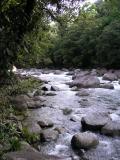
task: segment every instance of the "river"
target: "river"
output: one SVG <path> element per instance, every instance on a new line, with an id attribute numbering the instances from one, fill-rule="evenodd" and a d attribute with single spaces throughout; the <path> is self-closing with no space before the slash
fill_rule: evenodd
<path id="1" fill-rule="evenodd" d="M 54 127 L 60 127 L 64 129 L 63 133 L 59 135 L 59 137 L 56 142 L 52 142 L 40 144 L 40 152 L 44 153 L 44 154 L 64 156 L 72 157 L 73 160 L 78 160 L 79 156 L 75 153 L 71 147 L 71 139 L 73 135 L 81 131 L 81 125 L 80 121 L 83 116 L 92 113 L 97 113 L 101 112 L 108 113 L 113 121 L 120 121 L 120 86 L 117 81 L 113 82 L 115 88 L 114 90 L 98 88 L 88 89 L 90 95 L 86 97 L 82 97 L 76 96 L 77 91 L 73 91 L 66 83 L 72 81 L 72 76 L 66 74 L 68 72 L 62 71 L 58 74 L 51 71 L 45 73 L 41 73 L 41 70 L 21 70 L 22 75 L 31 75 L 38 78 L 48 82 L 48 85 L 58 87 L 60 91 L 53 91 L 57 94 L 54 96 L 46 96 L 45 107 L 33 110 L 30 111 L 30 118 L 38 121 L 46 118 L 52 120 L 54 123 Z M 114 138 L 102 135 L 103 134 L 95 133 L 98 135 L 100 143 L 96 149 L 93 149 L 83 152 L 87 160 L 120 160 L 120 137 L 114 137 Z M 73 111 L 67 115 L 63 114 L 63 110 L 68 108 Z M 101 82 L 103 82 L 100 76 L 99 78 Z M 106 82 L 108 81 L 103 81 Z"/>

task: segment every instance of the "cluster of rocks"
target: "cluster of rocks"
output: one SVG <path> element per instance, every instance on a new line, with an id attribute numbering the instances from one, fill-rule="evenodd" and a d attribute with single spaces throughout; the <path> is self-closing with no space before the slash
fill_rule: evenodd
<path id="1" fill-rule="evenodd" d="M 72 77 L 73 81 L 67 84 L 71 85 L 70 86 L 71 88 L 72 86 L 74 91 L 74 87 L 83 88 L 101 88 L 110 89 L 114 89 L 114 87 L 112 83 L 110 82 L 115 81 L 119 81 L 120 77 L 120 70 L 114 70 L 98 69 L 86 70 L 76 69 L 76 70 L 69 72 L 68 75 L 72 75 Z M 109 82 L 107 83 L 100 83 L 100 81 L 98 77 L 102 77 L 103 80 L 107 80 Z M 75 90 L 77 90 L 76 88 Z"/>
<path id="2" fill-rule="evenodd" d="M 105 135 L 110 136 L 120 136 L 120 123 L 115 121 L 112 121 L 108 115 L 104 113 L 94 113 L 89 115 L 89 114 L 81 119 L 82 129 L 83 132 L 75 134 L 72 138 L 71 143 L 71 144 L 73 148 L 78 150 L 81 149 L 87 150 L 90 149 L 97 147 L 98 143 L 99 145 L 99 140 L 96 134 L 92 132 L 98 132 Z"/>
<path id="3" fill-rule="evenodd" d="M 82 128 L 85 132 L 87 130 L 94 131 L 98 131 L 103 134 L 110 136 L 120 136 L 120 122 L 115 121 L 111 121 L 113 120 L 109 117 L 110 116 L 104 113 L 94 113 L 90 115 L 89 114 L 81 119 Z"/>

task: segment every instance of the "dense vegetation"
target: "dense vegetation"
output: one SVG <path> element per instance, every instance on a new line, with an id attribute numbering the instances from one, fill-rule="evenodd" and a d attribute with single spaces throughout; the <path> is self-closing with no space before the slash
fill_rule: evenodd
<path id="1" fill-rule="evenodd" d="M 120 4 L 118 0 L 112 1 L 100 1 L 95 4 L 91 5 L 90 4 L 86 4 L 82 7 L 79 6 L 76 10 L 77 10 L 79 14 L 76 14 L 76 12 L 72 12 L 71 8 L 67 8 L 62 14 L 59 14 L 59 19 L 61 23 L 57 22 L 52 23 L 48 21 L 48 19 L 43 18 L 44 26 L 39 27 L 36 32 L 32 32 L 25 37 L 26 45 L 26 50 L 21 49 L 19 56 L 20 56 L 19 60 L 18 65 L 25 67 L 43 67 L 47 66 L 60 67 L 77 67 L 88 68 L 97 67 L 116 68 L 120 68 L 120 62 L 119 64 L 120 58 Z"/>

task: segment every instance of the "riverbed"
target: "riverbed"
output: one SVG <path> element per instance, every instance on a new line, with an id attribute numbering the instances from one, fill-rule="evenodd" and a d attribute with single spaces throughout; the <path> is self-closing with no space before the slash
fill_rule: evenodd
<path id="1" fill-rule="evenodd" d="M 120 86 L 117 81 L 112 82 L 114 85 L 114 90 L 100 88 L 96 88 L 86 89 L 90 92 L 89 96 L 83 97 L 82 95 L 81 97 L 76 95 L 77 91 L 72 90 L 67 83 L 72 81 L 72 76 L 66 74 L 69 72 L 61 71 L 58 73 L 53 72 L 52 70 L 45 73 L 40 70 L 33 69 L 35 70 L 22 70 L 20 74 L 27 75 L 31 75 L 37 78 L 48 82 L 48 85 L 58 87 L 59 89 L 58 91 L 54 91 L 55 95 L 53 96 L 45 96 L 46 101 L 44 103 L 46 106 L 38 109 L 30 110 L 30 114 L 29 118 L 33 119 L 35 121 L 39 121 L 46 118 L 54 122 L 54 128 L 60 128 L 64 131 L 59 136 L 56 142 L 53 141 L 48 143 L 43 143 L 39 145 L 39 152 L 50 155 L 54 155 L 72 157 L 73 160 L 78 160 L 84 155 L 83 157 L 89 160 L 120 160 L 120 137 L 110 137 L 97 133 L 96 133 L 99 139 L 99 144 L 97 148 L 77 153 L 71 148 L 71 139 L 74 134 L 81 132 L 81 118 L 87 114 L 98 113 L 105 113 L 109 114 L 112 120 L 115 121 L 120 122 Z M 63 114 L 64 109 L 71 109 L 71 114 Z M 103 82 L 100 76 L 99 78 L 102 84 Z M 106 82 L 108 81 L 103 81 Z"/>

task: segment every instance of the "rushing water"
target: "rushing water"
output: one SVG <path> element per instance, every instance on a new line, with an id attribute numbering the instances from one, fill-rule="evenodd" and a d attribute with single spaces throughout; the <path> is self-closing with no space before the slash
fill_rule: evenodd
<path id="1" fill-rule="evenodd" d="M 61 72 L 61 74 L 54 74 L 51 70 L 51 73 L 45 74 L 41 74 L 41 70 L 31 70 L 29 71 L 21 71 L 23 75 L 31 75 L 38 78 L 49 82 L 47 83 L 52 86 L 56 86 L 60 89 L 59 91 L 55 91 L 56 95 L 54 96 L 46 96 L 46 107 L 31 111 L 31 119 L 33 119 L 37 121 L 45 118 L 49 119 L 53 121 L 55 125 L 55 127 L 61 127 L 65 129 L 64 133 L 59 135 L 59 137 L 56 142 L 53 142 L 47 143 L 41 146 L 40 151 L 41 152 L 47 154 L 48 154 L 73 157 L 73 160 L 77 160 L 78 157 L 74 157 L 75 153 L 74 152 L 71 147 L 71 138 L 75 133 L 79 133 L 81 129 L 81 122 L 80 124 L 81 117 L 87 114 L 95 112 L 96 113 L 101 112 L 109 113 L 113 121 L 120 121 L 120 86 L 117 81 L 113 82 L 115 89 L 113 90 L 99 88 L 93 89 L 88 89 L 90 93 L 90 95 L 86 97 L 80 97 L 76 96 L 76 91 L 72 91 L 66 83 L 72 81 L 72 77 L 67 75 L 67 72 Z M 95 134 L 99 134 L 98 135 L 100 143 L 96 149 L 92 149 L 85 152 L 85 155 L 88 160 L 120 160 L 120 138 L 118 137 L 113 138 L 101 135 L 98 133 Z M 64 115 L 62 110 L 66 108 L 72 109 L 72 113 L 68 115 Z M 99 77 L 100 81 L 103 82 L 101 78 Z M 71 118 L 75 120 L 71 122 Z M 104 81 L 105 83 L 108 81 Z"/>

